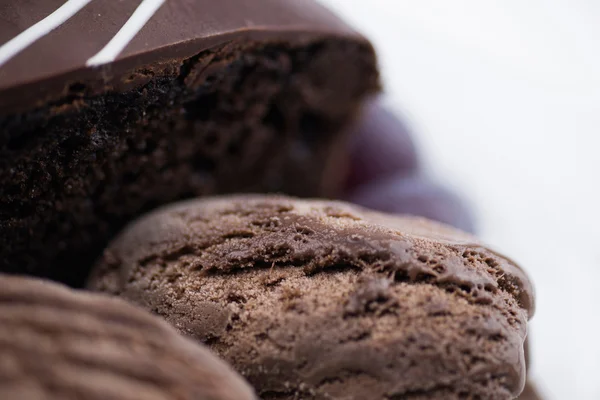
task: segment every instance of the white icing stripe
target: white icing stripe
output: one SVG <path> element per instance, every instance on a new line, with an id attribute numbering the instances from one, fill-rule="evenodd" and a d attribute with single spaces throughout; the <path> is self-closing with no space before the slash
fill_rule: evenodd
<path id="1" fill-rule="evenodd" d="M 113 61 L 151 18 L 166 0 L 143 0 L 142 2 L 123 26 L 104 48 L 86 62 L 86 66 L 95 66 L 107 63 Z"/>
<path id="2" fill-rule="evenodd" d="M 29 46 L 33 43 L 64 23 L 90 2 L 92 0 L 69 0 L 49 15 L 4 44 L 0 48 L 0 67 L 17 54 Z"/>

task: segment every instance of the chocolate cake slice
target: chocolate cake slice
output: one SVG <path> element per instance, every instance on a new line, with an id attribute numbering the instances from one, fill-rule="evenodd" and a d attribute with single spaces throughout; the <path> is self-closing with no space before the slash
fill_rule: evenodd
<path id="1" fill-rule="evenodd" d="M 187 197 L 236 191 L 281 192 L 304 196 L 330 196 L 336 192 L 343 163 L 344 127 L 350 122 L 365 98 L 379 89 L 375 53 L 370 43 L 313 0 L 43 0 L 31 1 L 9 0 L 0 5 L 0 270 L 46 276 L 76 285 L 83 280 L 87 265 L 109 237 L 133 217 L 160 204 Z"/>

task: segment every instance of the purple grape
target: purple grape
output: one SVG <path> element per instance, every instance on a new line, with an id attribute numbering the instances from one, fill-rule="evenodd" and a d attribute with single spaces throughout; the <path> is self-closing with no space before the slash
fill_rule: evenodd
<path id="1" fill-rule="evenodd" d="M 406 173 L 417 170 L 419 163 L 416 149 L 407 128 L 400 119 L 378 101 L 375 101 L 368 106 L 352 131 L 351 144 L 351 164 L 348 182 L 348 189 L 365 183 L 401 172 Z"/>
<path id="2" fill-rule="evenodd" d="M 474 232 L 474 223 L 472 214 L 466 206 L 464 201 L 452 192 L 441 186 L 436 184 L 420 174 L 407 175 L 400 174 L 364 184 L 348 194 L 347 200 L 354 203 L 376 210 L 397 214 L 406 214 L 420 216 L 448 224 L 468 232 Z"/>
<path id="3" fill-rule="evenodd" d="M 473 217 L 464 201 L 447 189 L 435 183 L 422 173 L 420 161 L 409 131 L 402 121 L 379 101 L 375 101 L 368 106 L 352 132 L 350 173 L 346 189 L 346 200 L 374 209 L 391 213 L 416 215 L 439 221 L 470 232 L 474 230 Z"/>

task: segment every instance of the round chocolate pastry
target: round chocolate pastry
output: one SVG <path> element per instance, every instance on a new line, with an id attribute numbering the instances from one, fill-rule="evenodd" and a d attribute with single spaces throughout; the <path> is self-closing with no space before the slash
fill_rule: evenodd
<path id="1" fill-rule="evenodd" d="M 363 100 L 380 89 L 375 54 L 370 42 L 313 0 L 36 0 L 5 0 L 0 7 L 0 270 L 41 275 L 74 284 L 82 284 L 89 265 L 108 241 L 131 218 L 166 202 L 213 193 L 256 191 L 282 192 L 304 196 L 333 196 L 342 183 L 346 136 L 344 128 L 353 120 Z"/>
<path id="2" fill-rule="evenodd" d="M 232 400 L 255 399 L 253 392 L 246 382 L 221 361 L 204 348 L 182 337 L 165 322 L 121 300 L 88 293 L 76 292 L 54 283 L 25 278 L 0 275 L 0 399 L 55 400 L 79 399 L 100 400 Z"/>
<path id="3" fill-rule="evenodd" d="M 527 276 L 510 260 L 486 248 L 470 236 L 443 225 L 416 218 L 392 216 L 368 211 L 339 202 L 307 201 L 284 197 L 250 196 L 242 195 L 184 202 L 155 211 L 129 226 L 106 250 L 89 283 L 89 288 L 118 295 L 164 317 L 183 333 L 205 342 L 249 380 L 263 399 L 514 399 L 523 389 L 525 378 L 524 344 L 528 318 L 533 314 L 533 291 Z"/>

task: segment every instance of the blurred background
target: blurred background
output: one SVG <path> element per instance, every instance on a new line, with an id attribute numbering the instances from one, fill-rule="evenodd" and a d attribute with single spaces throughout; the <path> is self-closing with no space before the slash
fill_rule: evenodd
<path id="1" fill-rule="evenodd" d="M 373 41 L 379 53 L 389 105 L 402 116 L 410 127 L 432 174 L 467 197 L 477 211 L 480 237 L 513 258 L 526 268 L 535 282 L 537 294 L 537 312 L 531 324 L 533 363 L 531 372 L 547 399 L 600 399 L 600 191 L 600 0 L 453 0 L 320 0 L 352 23 Z"/>

